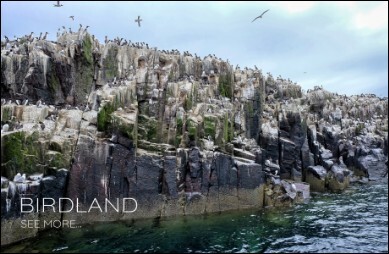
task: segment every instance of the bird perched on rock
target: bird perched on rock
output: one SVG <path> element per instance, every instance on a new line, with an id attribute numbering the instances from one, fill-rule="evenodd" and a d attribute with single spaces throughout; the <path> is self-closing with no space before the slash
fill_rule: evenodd
<path id="1" fill-rule="evenodd" d="M 117 135 L 113 134 L 112 133 L 111 139 L 110 137 L 109 141 L 116 143 L 118 139 Z"/>
<path id="2" fill-rule="evenodd" d="M 46 39 L 48 32 L 46 32 L 42 39 L 42 40 L 46 40 Z"/>
<path id="3" fill-rule="evenodd" d="M 9 131 L 9 125 L 8 124 L 4 124 L 2 127 L 1 132 L 4 133 Z"/>
<path id="4" fill-rule="evenodd" d="M 254 22 L 256 19 L 261 18 L 262 18 L 262 17 L 265 13 L 269 11 L 269 9 L 265 11 L 262 13 L 262 14 L 255 18 L 252 22 Z"/>
<path id="5" fill-rule="evenodd" d="M 44 130 L 45 128 L 45 124 L 43 122 L 39 122 L 40 124 L 41 129 Z"/>
<path id="6" fill-rule="evenodd" d="M 14 177 L 13 182 L 23 182 L 23 179 L 21 174 L 19 173 L 17 173 Z"/>

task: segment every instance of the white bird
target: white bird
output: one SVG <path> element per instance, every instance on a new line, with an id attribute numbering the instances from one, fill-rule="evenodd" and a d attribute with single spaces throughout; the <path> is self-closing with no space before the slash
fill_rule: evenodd
<path id="1" fill-rule="evenodd" d="M 24 173 L 23 176 L 19 173 L 17 173 L 14 177 L 13 182 L 24 182 L 26 178 L 25 179 L 26 175 Z"/>
<path id="2" fill-rule="evenodd" d="M 112 142 L 117 142 L 117 136 L 114 134 L 112 134 L 111 138 L 108 140 Z"/>
<path id="3" fill-rule="evenodd" d="M 8 124 L 4 124 L 2 128 L 1 132 L 8 132 L 9 130 L 9 125 Z"/>

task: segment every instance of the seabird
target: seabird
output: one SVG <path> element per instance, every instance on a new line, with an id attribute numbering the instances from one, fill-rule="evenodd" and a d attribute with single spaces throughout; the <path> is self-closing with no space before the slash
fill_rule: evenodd
<path id="1" fill-rule="evenodd" d="M 33 36 L 34 33 L 32 31 L 31 33 L 28 37 L 28 40 L 30 40 Z"/>
<path id="2" fill-rule="evenodd" d="M 19 129 L 23 128 L 23 126 L 20 122 L 19 120 L 16 124 L 15 129 Z"/>
<path id="3" fill-rule="evenodd" d="M 42 40 L 46 40 L 46 39 L 48 32 L 46 32 Z"/>
<path id="4" fill-rule="evenodd" d="M 117 141 L 117 135 L 113 134 L 112 133 L 111 139 L 110 137 L 109 141 L 114 142 L 116 143 Z"/>
<path id="5" fill-rule="evenodd" d="M 19 173 L 17 173 L 14 177 L 13 182 L 23 182 L 22 177 L 23 176 Z"/>
<path id="6" fill-rule="evenodd" d="M 74 22 L 74 16 L 73 15 L 71 16 L 68 17 L 71 18 Z"/>
<path id="7" fill-rule="evenodd" d="M 138 23 L 139 28 L 141 25 L 141 23 L 140 23 L 142 20 L 141 18 L 140 20 L 140 16 L 137 17 L 139 18 L 135 20 L 135 22 L 139 22 Z"/>
<path id="8" fill-rule="evenodd" d="M 262 14 L 255 18 L 252 22 L 254 22 L 256 19 L 261 18 L 262 18 L 262 17 L 265 13 L 269 11 L 269 9 L 265 11 L 262 13 Z"/>
<path id="9" fill-rule="evenodd" d="M 9 125 L 8 124 L 4 124 L 2 127 L 1 133 L 2 132 L 3 133 L 9 131 Z"/>
<path id="10" fill-rule="evenodd" d="M 60 7 L 64 5 L 60 4 L 60 1 L 56 1 L 58 3 L 53 5 L 55 6 L 53 7 Z"/>
<path id="11" fill-rule="evenodd" d="M 42 130 L 46 129 L 45 128 L 45 126 L 43 122 L 39 122 Z"/>

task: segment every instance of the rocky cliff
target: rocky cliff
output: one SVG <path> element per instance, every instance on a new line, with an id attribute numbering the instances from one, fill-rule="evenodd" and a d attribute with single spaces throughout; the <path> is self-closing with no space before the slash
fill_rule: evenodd
<path id="1" fill-rule="evenodd" d="M 37 234 L 38 229 L 23 229 L 19 226 L 21 219 L 74 219 L 81 223 L 103 220 L 112 220 L 206 213 L 253 207 L 288 205 L 309 197 L 309 188 L 313 191 L 342 191 L 353 181 L 379 180 L 387 172 L 388 138 L 388 100 L 370 95 L 348 96 L 334 94 L 318 87 L 305 93 L 299 85 L 281 77 L 274 79 L 271 74 L 264 76 L 261 70 L 235 67 L 211 54 L 203 59 L 185 52 L 158 50 L 139 43 L 122 43 L 118 40 L 102 44 L 86 31 L 81 30 L 77 33 L 64 33 L 54 42 L 43 40 L 20 40 L 3 44 L 1 55 L 1 124 L 1 191 L 2 245 Z M 81 209 L 86 210 L 95 199 L 100 202 L 128 197 L 136 199 L 139 205 L 134 213 L 107 212 L 75 213 L 42 212 L 42 199 L 53 198 L 57 200 L 61 197 L 79 201 Z M 21 197 L 34 198 L 34 213 L 20 214 Z M 60 205 L 69 208 L 69 202 L 54 204 L 57 212 Z"/>

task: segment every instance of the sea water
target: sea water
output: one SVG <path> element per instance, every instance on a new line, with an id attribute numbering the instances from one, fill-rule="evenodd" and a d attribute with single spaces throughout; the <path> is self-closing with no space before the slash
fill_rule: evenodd
<path id="1" fill-rule="evenodd" d="M 311 252 L 388 252 L 388 188 L 387 184 L 365 185 L 354 185 L 341 194 L 328 193 L 324 194 L 314 193 L 308 203 L 286 208 L 267 208 L 259 210 L 249 210 L 212 214 L 205 216 L 187 216 L 175 217 L 159 220 L 141 220 L 120 222 L 98 223 L 91 225 L 84 225 L 81 229 L 49 230 L 42 232 L 36 237 L 2 248 L 1 252 L 23 252 L 27 253 L 42 252 L 68 253 L 89 252 L 112 252 L 116 253 L 131 252 Z"/>

